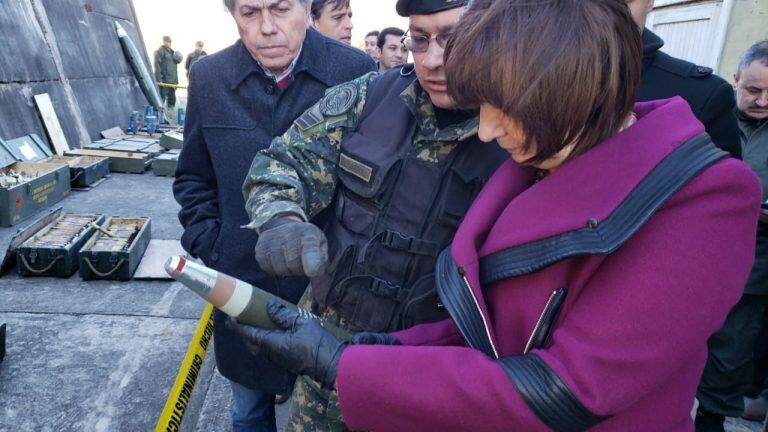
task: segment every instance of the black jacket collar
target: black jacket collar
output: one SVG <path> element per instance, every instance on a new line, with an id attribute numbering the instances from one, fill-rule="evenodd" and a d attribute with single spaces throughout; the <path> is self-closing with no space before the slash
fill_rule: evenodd
<path id="1" fill-rule="evenodd" d="M 326 38 L 313 29 L 308 29 L 302 48 L 300 57 L 291 76 L 296 76 L 301 73 L 308 73 L 328 86 L 333 84 L 331 75 L 326 57 L 327 43 Z M 234 59 L 230 81 L 232 90 L 237 87 L 254 72 L 264 79 L 269 79 L 261 68 L 248 51 L 241 40 L 235 43 Z"/>
<path id="2" fill-rule="evenodd" d="M 653 61 L 657 52 L 664 46 L 664 41 L 657 35 L 648 29 L 646 27 L 642 33 L 643 53 L 643 69 L 647 68 Z"/>

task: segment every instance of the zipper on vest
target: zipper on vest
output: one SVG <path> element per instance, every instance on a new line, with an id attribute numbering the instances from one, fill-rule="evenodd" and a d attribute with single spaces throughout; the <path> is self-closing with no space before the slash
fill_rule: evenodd
<path id="1" fill-rule="evenodd" d="M 465 271 L 462 267 L 458 267 L 458 271 L 462 278 L 464 283 L 472 298 L 475 306 L 479 315 L 481 316 L 486 334 L 487 339 L 493 351 L 495 358 L 498 359 L 499 357 L 498 351 L 491 337 L 488 323 L 486 317 L 483 313 L 479 305 L 479 303 L 469 282 L 466 276 Z"/>
<path id="2" fill-rule="evenodd" d="M 567 292 L 565 288 L 561 288 L 552 292 L 528 340 L 525 348 L 523 354 L 527 354 L 530 350 L 535 349 L 542 348 L 548 339 L 554 323 L 558 316 Z"/>

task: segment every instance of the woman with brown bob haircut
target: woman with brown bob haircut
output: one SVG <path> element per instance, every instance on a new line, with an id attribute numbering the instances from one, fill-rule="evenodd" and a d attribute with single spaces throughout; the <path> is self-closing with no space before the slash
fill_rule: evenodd
<path id="1" fill-rule="evenodd" d="M 451 248 L 441 254 L 436 274 L 440 302 L 452 316 L 448 321 L 418 326 L 395 334 L 357 334 L 354 344 L 339 343 L 318 324 L 274 303 L 269 311 L 284 333 L 247 328 L 242 331 L 272 359 L 337 388 L 345 423 L 353 430 L 397 431 L 693 431 L 691 409 L 707 351 L 706 341 L 739 298 L 751 268 L 761 186 L 748 167 L 715 148 L 685 102 L 679 98 L 634 104 L 640 73 L 641 39 L 624 0 L 475 0 L 457 27 L 447 48 L 447 73 L 451 95 L 464 107 L 480 109 L 479 137 L 507 149 L 511 156 L 485 186 L 459 228 Z"/>

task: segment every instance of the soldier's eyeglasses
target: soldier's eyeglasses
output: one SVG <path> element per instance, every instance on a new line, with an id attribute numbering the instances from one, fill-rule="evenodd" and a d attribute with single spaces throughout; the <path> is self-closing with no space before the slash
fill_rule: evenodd
<path id="1" fill-rule="evenodd" d="M 431 37 L 418 35 L 414 36 L 406 34 L 401 39 L 401 41 L 408 50 L 415 53 L 423 53 L 428 51 L 431 41 L 434 40 L 440 48 L 445 48 L 447 41 L 451 35 L 451 33 L 446 33 L 444 34 L 438 34 Z"/>

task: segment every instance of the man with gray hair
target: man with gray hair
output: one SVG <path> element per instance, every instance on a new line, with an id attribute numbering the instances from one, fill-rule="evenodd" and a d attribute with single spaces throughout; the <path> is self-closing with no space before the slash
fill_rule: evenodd
<path id="1" fill-rule="evenodd" d="M 323 36 L 309 27 L 311 0 L 224 0 L 241 37 L 233 46 L 199 59 L 190 70 L 190 82 L 183 152 L 179 160 L 173 194 L 181 206 L 179 218 L 184 230 L 181 241 L 186 251 L 199 258 L 208 266 L 248 282 L 295 303 L 308 285 L 306 278 L 283 278 L 265 274 L 252 259 L 257 237 L 253 230 L 240 228 L 250 222 L 241 189 L 251 162 L 259 150 L 267 148 L 274 137 L 280 135 L 308 108 L 323 96 L 327 88 L 356 78 L 376 68 L 373 60 L 363 52 Z M 219 311 L 215 311 L 215 353 L 218 370 L 230 381 L 232 390 L 232 418 L 234 431 L 275 431 L 274 394 L 289 394 L 293 383 L 283 368 L 249 354 L 240 337 L 225 325 L 225 316 Z"/>
<path id="2" fill-rule="evenodd" d="M 696 420 L 696 432 L 723 431 L 724 416 L 739 417 L 745 409 L 743 398 L 751 383 L 753 374 L 753 353 L 768 305 L 768 210 L 762 209 L 757 229 L 755 262 L 742 297 L 729 314 L 723 327 L 708 340 L 708 359 L 697 394 L 699 405 Z M 768 199 L 768 102 L 768 39 L 751 46 L 743 56 L 734 77 L 737 85 L 737 106 L 734 112 L 739 123 L 743 161 L 750 165 L 761 181 L 763 189 L 763 200 Z M 751 411 L 760 411 L 756 405 Z M 763 408 L 762 416 L 766 416 Z"/>

